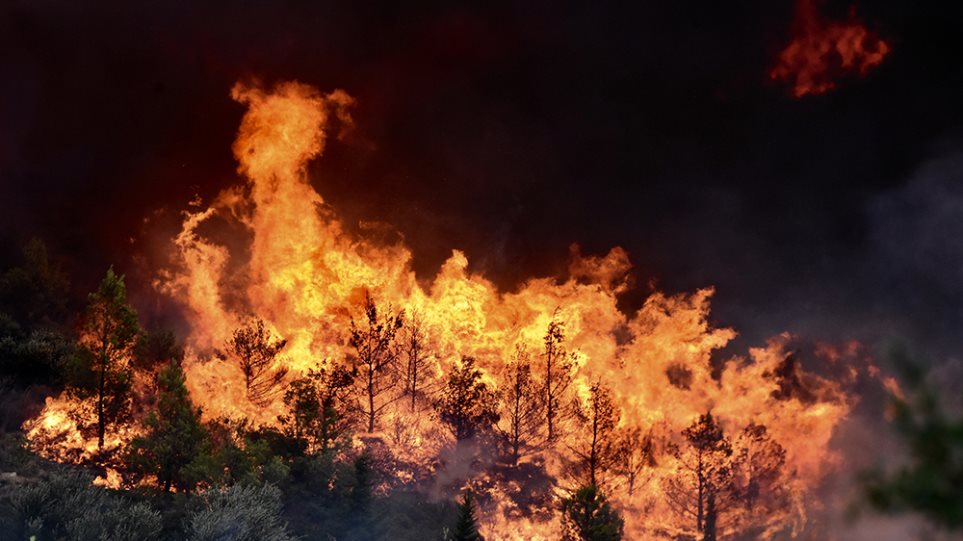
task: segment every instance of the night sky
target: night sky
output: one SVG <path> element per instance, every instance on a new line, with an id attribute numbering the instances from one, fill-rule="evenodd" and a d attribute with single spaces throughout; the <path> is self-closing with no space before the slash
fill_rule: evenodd
<path id="1" fill-rule="evenodd" d="M 788 41 L 794 13 L 792 0 L 736 2 L 637 2 L 628 7 L 591 2 L 485 2 L 483 7 L 456 6 L 453 2 L 411 2 L 362 6 L 355 2 L 87 2 L 4 0 L 0 4 L 0 232 L 3 261 L 11 261 L 21 240 L 38 235 L 62 258 L 80 293 L 91 288 L 111 263 L 145 286 L 148 278 L 136 262 L 175 230 L 178 214 L 197 193 L 207 200 L 238 179 L 230 146 L 245 108 L 228 97 L 234 82 L 300 80 L 326 92 L 340 87 L 356 98 L 356 133 L 343 143 L 332 143 L 310 170 L 314 185 L 347 222 L 384 221 L 394 225 L 413 249 L 418 275 L 429 278 L 454 247 L 467 251 L 473 267 L 509 290 L 527 277 L 563 272 L 571 242 L 587 253 L 603 253 L 616 244 L 627 248 L 636 266 L 636 289 L 624 300 L 629 310 L 654 286 L 672 293 L 715 285 L 714 322 L 736 327 L 750 344 L 784 329 L 822 339 L 862 338 L 876 345 L 903 336 L 935 356 L 960 353 L 963 318 L 963 68 L 963 4 L 863 0 L 856 6 L 858 18 L 893 46 L 885 62 L 864 77 L 844 76 L 831 93 L 797 99 L 767 74 Z M 829 1 L 820 8 L 826 17 L 845 18 L 852 3 Z"/>

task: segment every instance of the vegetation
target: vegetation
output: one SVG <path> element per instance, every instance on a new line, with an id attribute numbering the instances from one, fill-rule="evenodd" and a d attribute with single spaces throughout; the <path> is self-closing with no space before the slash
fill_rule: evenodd
<path id="1" fill-rule="evenodd" d="M 579 488 L 569 497 L 563 500 L 561 507 L 564 527 L 563 540 L 568 541 L 617 541 L 623 538 L 624 522 L 620 515 L 608 502 L 606 498 L 595 485 L 586 485 Z"/>

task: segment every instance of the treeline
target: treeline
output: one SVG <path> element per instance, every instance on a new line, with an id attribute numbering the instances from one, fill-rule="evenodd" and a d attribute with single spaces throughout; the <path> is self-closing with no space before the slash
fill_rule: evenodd
<path id="1" fill-rule="evenodd" d="M 123 278 L 111 269 L 76 314 L 66 305 L 70 281 L 49 258 L 41 242 L 26 245 L 22 264 L 0 274 L 0 470 L 0 517 L 15 539 L 193 539 L 197 540 L 376 539 L 480 539 L 480 514 L 497 496 L 511 517 L 541 521 L 560 516 L 565 540 L 622 540 L 625 522 L 611 496 L 653 489 L 652 472 L 662 472 L 655 487 L 674 515 L 676 527 L 652 532 L 667 539 L 712 541 L 738 534 L 747 539 L 762 532 L 792 504 L 789 491 L 792 479 L 784 450 L 764 426 L 752 423 L 728 434 L 712 411 L 703 413 L 684 430 L 667 433 L 624 425 L 610 382 L 595 378 L 585 392 L 575 389 L 579 358 L 567 340 L 564 321 L 553 317 L 539 343 L 519 346 L 496 373 L 486 373 L 472 356 L 443 360 L 419 316 L 379 305 L 369 296 L 344 333 L 350 353 L 341 359 L 321 359 L 306 373 L 288 372 L 282 359 L 287 343 L 255 315 L 236 330 L 217 352 L 218 362 L 233 364 L 241 375 L 247 400 L 256 405 L 282 403 L 285 411 L 271 426 L 256 426 L 243 419 L 207 419 L 186 388 L 183 348 L 169 329 L 143 329 L 128 299 Z M 19 429 L 24 420 L 38 415 L 45 396 L 64 396 L 77 406 L 68 419 L 94 448 L 67 445 L 54 430 L 24 441 Z M 403 453 L 405 439 L 397 420 L 436 427 L 451 451 L 417 463 Z M 879 505 L 895 507 L 902 493 L 877 479 L 871 490 Z M 90 484 L 94 473 L 120 484 L 127 490 L 112 492 Z M 685 373 L 666 374 L 666 385 L 687 386 Z M 560 476 L 547 472 L 548 456 L 562 465 Z M 30 451 L 83 467 L 47 463 Z M 944 510 L 950 524 L 960 516 Z"/>

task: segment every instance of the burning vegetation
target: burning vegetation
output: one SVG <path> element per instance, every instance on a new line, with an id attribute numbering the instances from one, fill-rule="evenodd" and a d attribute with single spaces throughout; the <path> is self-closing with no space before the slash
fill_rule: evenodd
<path id="1" fill-rule="evenodd" d="M 299 83 L 283 83 L 270 90 L 237 84 L 231 95 L 248 107 L 233 148 L 244 182 L 225 190 L 209 205 L 193 204 L 172 244 L 169 265 L 157 273 L 154 288 L 179 303 L 191 328 L 182 351 L 171 333 L 141 331 L 126 298 L 123 278 L 110 271 L 91 299 L 81 328 L 76 382 L 24 425 L 31 448 L 53 460 L 106 467 L 100 483 L 116 487 L 153 487 L 179 493 L 209 492 L 207 514 L 229 501 L 277 501 L 270 493 L 244 492 L 245 481 L 301 478 L 315 492 L 339 495 L 338 505 L 359 517 L 377 496 L 413 492 L 441 502 L 462 494 L 456 526 L 423 533 L 423 538 L 489 539 L 824 539 L 818 492 L 840 462 L 829 442 L 856 402 L 847 389 L 863 368 L 853 364 L 832 378 L 807 371 L 783 334 L 743 356 L 719 357 L 736 332 L 710 323 L 711 288 L 675 295 L 653 292 L 636 313 L 625 314 L 616 306 L 630 283 L 628 254 L 618 247 L 603 256 L 584 257 L 575 249 L 569 277 L 533 278 L 507 293 L 470 269 L 465 255 L 456 249 L 430 281 L 416 279 L 407 247 L 351 235 L 306 177 L 307 162 L 321 155 L 331 134 L 351 129 L 351 98 L 340 90 L 326 95 Z M 798 96 L 825 88 L 819 74 L 808 80 L 796 78 Z M 362 520 L 342 535 L 364 538 Z M 797 47 L 823 43 L 809 35 Z M 795 53 L 784 53 L 784 62 L 794 66 Z"/>

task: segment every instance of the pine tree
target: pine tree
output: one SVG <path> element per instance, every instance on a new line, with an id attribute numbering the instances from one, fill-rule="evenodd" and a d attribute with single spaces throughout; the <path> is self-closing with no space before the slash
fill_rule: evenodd
<path id="1" fill-rule="evenodd" d="M 572 380 L 572 374 L 574 355 L 568 352 L 564 346 L 565 335 L 562 323 L 554 318 L 550 323 L 543 340 L 544 344 L 543 397 L 546 427 L 546 436 L 549 443 L 555 442 L 559 435 L 561 421 L 568 417 L 564 407 L 567 390 Z"/>
<path id="2" fill-rule="evenodd" d="M 671 507 L 685 520 L 694 520 L 697 532 L 704 535 L 708 526 L 715 528 L 719 515 L 734 498 L 732 466 L 731 462 L 732 448 L 721 427 L 710 413 L 703 414 L 681 433 L 685 439 L 685 446 L 681 448 L 674 448 L 673 453 L 679 464 L 676 475 L 672 478 L 668 479 L 664 487 L 665 494 Z M 712 511 L 712 524 L 707 524 L 707 516 L 710 500 Z"/>
<path id="3" fill-rule="evenodd" d="M 480 432 L 490 429 L 498 419 L 496 394 L 482 380 L 482 372 L 476 368 L 474 357 L 462 357 L 460 365 L 452 368 L 447 385 L 436 405 L 441 421 L 447 426 L 458 442 L 469 440 Z"/>
<path id="4" fill-rule="evenodd" d="M 227 350 L 243 372 L 247 396 L 254 404 L 263 405 L 267 403 L 278 386 L 286 376 L 288 370 L 284 367 L 275 367 L 278 356 L 287 343 L 285 339 L 275 337 L 261 318 L 256 318 L 246 325 L 235 330 L 227 346 Z"/>
<path id="5" fill-rule="evenodd" d="M 564 541 L 618 541 L 623 538 L 624 522 L 619 513 L 608 502 L 605 496 L 596 486 L 590 485 L 581 486 L 574 494 L 562 501 Z"/>
<path id="6" fill-rule="evenodd" d="M 537 382 L 533 379 L 530 355 L 520 345 L 516 350 L 514 357 L 505 370 L 501 387 L 498 394 L 500 409 L 499 433 L 504 444 L 508 449 L 512 465 L 517 465 L 524 450 L 533 448 L 537 443 L 541 427 L 543 408 L 540 391 Z"/>
<path id="7" fill-rule="evenodd" d="M 484 541 L 484 537 L 480 534 L 478 524 L 476 513 L 477 510 L 475 500 L 470 490 L 465 490 L 462 497 L 457 506 L 458 514 L 456 523 L 448 538 L 449 541 Z"/>
<path id="8" fill-rule="evenodd" d="M 612 400 L 608 389 L 599 381 L 592 385 L 588 399 L 575 410 L 580 426 L 578 444 L 571 449 L 578 460 L 576 466 L 576 475 L 580 477 L 590 486 L 599 486 L 602 474 L 617 464 L 620 450 L 615 432 L 620 416 L 620 412 Z"/>
<path id="9" fill-rule="evenodd" d="M 366 450 L 357 456 L 353 463 L 354 475 L 354 483 L 350 493 L 352 511 L 357 514 L 363 514 L 367 512 L 372 498 L 372 476 L 373 472 L 372 463 L 370 452 Z"/>
<path id="10" fill-rule="evenodd" d="M 297 442 L 300 452 L 308 452 L 324 454 L 334 451 L 344 443 L 349 433 L 351 420 L 345 402 L 347 393 L 353 381 L 352 374 L 341 365 L 311 369 L 302 377 L 292 381 L 285 393 L 284 401 L 289 413 L 279 417 L 284 433 Z"/>
<path id="11" fill-rule="evenodd" d="M 95 377 L 98 448 L 103 448 L 105 435 L 108 425 L 123 416 L 129 408 L 129 392 L 130 382 L 129 359 L 140 331 L 135 310 L 127 304 L 124 277 L 116 275 L 111 266 L 97 290 L 89 295 L 89 303 L 82 322 L 82 332 L 78 342 L 80 356 Z"/>
<path id="12" fill-rule="evenodd" d="M 178 362 L 172 361 L 159 373 L 157 382 L 158 392 L 156 408 L 148 414 L 146 421 L 146 434 L 135 438 L 130 445 L 128 462 L 136 472 L 154 474 L 166 493 L 173 487 L 185 491 L 193 489 L 196 480 L 188 471 L 188 467 L 204 451 L 207 435 L 201 422 L 201 409 L 191 402 L 185 383 L 185 376 Z"/>
<path id="13" fill-rule="evenodd" d="M 366 295 L 364 309 L 364 319 L 360 325 L 352 319 L 349 343 L 355 351 L 355 385 L 358 402 L 358 409 L 366 418 L 368 432 L 374 432 L 379 414 L 398 397 L 385 398 L 387 394 L 395 388 L 399 381 L 395 374 L 398 357 L 395 341 L 397 332 L 403 327 L 403 313 L 392 314 L 390 308 L 387 314 L 380 314 L 377 306 L 370 296 Z"/>
<path id="14" fill-rule="evenodd" d="M 429 339 L 418 316 L 414 314 L 404 326 L 400 341 L 404 354 L 405 361 L 404 386 L 403 394 L 407 397 L 410 412 L 414 414 L 418 410 L 417 406 L 418 398 L 424 394 L 427 386 L 432 377 L 430 370 L 433 355 L 430 348 Z"/>

